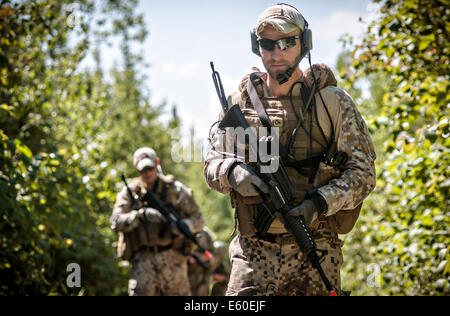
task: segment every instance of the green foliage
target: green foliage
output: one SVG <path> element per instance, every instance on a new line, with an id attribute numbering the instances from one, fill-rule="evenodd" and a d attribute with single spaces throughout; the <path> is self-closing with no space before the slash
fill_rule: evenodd
<path id="1" fill-rule="evenodd" d="M 2 282 L 0 292 L 4 294 L 78 294 L 79 289 L 73 290 L 66 288 L 65 282 L 67 277 L 66 268 L 69 263 L 76 262 L 82 267 L 84 291 L 90 294 L 110 293 L 111 282 L 120 283 L 121 277 L 113 256 L 111 245 L 107 234 L 99 228 L 99 218 L 89 209 L 95 209 L 96 196 L 95 192 L 91 192 L 82 181 L 82 172 L 77 164 L 65 165 L 62 154 L 41 152 L 33 156 L 30 149 L 18 139 L 10 140 L 2 131 L 2 179 L 1 183 L 2 197 L 1 253 L 0 272 Z M 120 294 L 116 291 L 110 294 Z"/>
<path id="2" fill-rule="evenodd" d="M 128 48 L 132 41 L 142 41 L 146 34 L 141 17 L 134 13 L 136 1 L 106 1 L 101 4 L 91 1 L 80 1 L 77 13 L 70 9 L 71 1 L 49 1 L 1 2 L 0 11 L 0 193 L 0 295 L 24 294 L 31 295 L 124 295 L 126 291 L 129 269 L 116 260 L 114 246 L 117 236 L 109 229 L 109 218 L 116 193 L 121 187 L 119 180 L 120 171 L 135 177 L 131 161 L 132 153 L 140 146 L 151 145 L 164 157 L 169 157 L 170 137 L 159 118 L 163 105 L 154 107 L 149 104 L 147 92 L 142 87 L 142 77 L 136 69 L 142 69 L 140 56 L 131 54 Z M 100 64 L 94 73 L 80 68 L 81 63 L 92 51 L 99 62 L 98 46 L 93 52 L 91 43 L 103 42 L 118 29 L 121 36 L 124 67 L 114 69 L 110 82 L 105 81 Z M 81 288 L 66 287 L 67 265 L 74 262 L 81 266 Z M 74 25 L 74 13 L 81 14 Z"/>
<path id="3" fill-rule="evenodd" d="M 378 158 L 377 167 L 378 179 L 376 192 L 366 202 L 363 214 L 354 232 L 345 239 L 348 245 L 346 256 L 345 275 L 357 275 L 356 281 L 347 281 L 347 286 L 357 294 L 406 295 L 429 295 L 450 294 L 450 289 L 449 204 L 449 123 L 448 108 L 449 100 L 448 59 L 450 48 L 448 33 L 450 28 L 448 18 L 449 1 L 377 0 L 380 5 L 379 17 L 371 23 L 362 42 L 356 46 L 352 54 L 354 60 L 351 66 L 341 68 L 341 74 L 350 86 L 354 86 L 365 77 L 372 85 L 372 99 L 378 101 L 365 109 L 371 111 L 372 117 L 368 119 L 370 129 L 375 135 Z M 367 287 L 368 267 L 371 263 L 377 264 L 380 269 L 377 287 Z M 389 87 L 385 89 L 378 84 L 384 80 Z M 381 143 L 379 135 L 385 135 Z"/>
<path id="4" fill-rule="evenodd" d="M 197 203 L 198 204 L 206 222 L 206 226 L 214 233 L 215 241 L 220 240 L 229 243 L 234 235 L 232 236 L 234 221 L 233 209 L 231 208 L 229 196 L 222 194 L 210 189 L 206 184 L 203 177 L 203 171 L 204 163 L 200 162 L 193 162 L 188 164 L 185 170 L 184 183 L 192 189 Z M 230 272 L 231 265 L 228 259 L 228 252 L 226 252 L 226 257 L 225 264 Z"/>
<path id="5" fill-rule="evenodd" d="M 169 123 L 160 122 L 166 104 L 152 105 L 144 85 L 142 56 L 131 51 L 131 44 L 145 40 L 147 33 L 142 17 L 135 13 L 136 1 L 78 1 L 79 17 L 70 9 L 71 1 L 28 1 L 0 1 L 0 295 L 124 295 L 126 291 L 129 268 L 115 258 L 116 234 L 109 229 L 109 218 L 116 193 L 122 187 L 118 175 L 123 172 L 129 177 L 137 176 L 132 164 L 132 153 L 140 146 L 151 146 L 159 153 L 164 173 L 172 173 L 191 188 L 209 226 L 219 239 L 228 241 L 233 227 L 233 218 L 228 197 L 209 190 L 203 179 L 203 162 L 186 162 L 174 163 L 172 153 L 181 123 L 174 108 Z M 345 238 L 344 288 L 356 294 L 405 295 L 448 295 L 450 263 L 449 221 L 449 84 L 448 73 L 449 39 L 448 1 L 376 0 L 380 5 L 379 17 L 369 26 L 364 38 L 351 53 L 342 55 L 338 64 L 340 75 L 344 80 L 339 84 L 355 97 L 372 133 L 378 157 L 377 162 L 378 185 L 376 190 L 368 199 L 354 231 Z M 123 64 L 114 68 L 106 81 L 100 62 L 101 45 L 114 35 L 120 38 Z M 73 262 L 80 264 L 82 275 L 82 288 L 66 287 L 67 265 Z M 93 56 L 96 68 L 93 72 L 80 67 L 87 56 Z M 363 92 L 365 86 L 370 86 L 368 98 Z M 196 144 L 192 133 L 190 149 Z"/>
<path id="6" fill-rule="evenodd" d="M 210 189 L 204 180 L 203 172 L 204 164 L 202 157 L 202 143 L 198 140 L 196 140 L 194 128 L 191 128 L 190 140 L 187 144 L 183 145 L 178 133 L 178 129 L 172 130 L 172 149 L 174 153 L 175 160 L 180 162 L 176 164 L 177 167 L 182 168 L 182 172 L 180 172 L 179 179 L 185 184 L 192 189 L 196 201 L 199 206 L 205 220 L 206 226 L 214 233 L 215 241 L 220 240 L 228 243 L 231 241 L 234 224 L 233 210 L 230 203 L 229 195 L 222 194 Z M 174 113 L 172 122 L 177 121 L 176 113 Z M 227 259 L 226 263 L 229 269 L 231 265 Z"/>
<path id="7" fill-rule="evenodd" d="M 126 295 L 130 267 L 115 258 L 117 235 L 110 229 L 109 219 L 116 194 L 122 187 L 119 176 L 122 172 L 128 177 L 138 176 L 132 164 L 132 154 L 138 148 L 144 146 L 154 147 L 160 157 L 164 173 L 174 175 L 192 188 L 209 227 L 223 240 L 227 240 L 233 224 L 228 198 L 208 189 L 203 179 L 203 164 L 186 162 L 174 163 L 172 159 L 172 145 L 177 139 L 181 122 L 174 107 L 170 121 L 162 124 L 160 117 L 165 109 L 165 104 L 153 106 L 149 101 L 149 91 L 145 89 L 142 69 L 146 66 L 141 55 L 133 53 L 130 45 L 144 40 L 147 34 L 142 16 L 135 13 L 137 1 L 79 1 L 74 12 L 73 1 L 48 1 L 0 2 L 0 225 L 0 295 Z M 112 69 L 107 81 L 101 64 L 102 45 L 112 36 L 120 39 L 123 64 Z M 81 269 L 81 288 L 68 288 L 65 281 L 69 273 L 66 269 L 69 263 L 78 263 Z M 93 71 L 80 67 L 87 56 L 92 56 L 95 63 Z"/>
<path id="8" fill-rule="evenodd" d="M 207 225 L 215 234 L 216 240 L 221 240 L 227 242 L 231 241 L 231 233 L 233 232 L 234 220 L 233 211 L 231 207 L 229 195 L 222 194 L 210 189 L 204 180 L 203 171 L 204 165 L 204 161 L 198 162 L 193 161 L 186 164 L 183 174 L 180 178 L 185 179 L 185 183 L 192 189 L 195 195 L 197 203 L 200 207 L 205 219 Z M 187 151 L 185 148 L 185 153 L 192 149 L 191 157 L 201 157 L 201 143 L 195 141 L 195 135 L 193 129 L 191 132 L 191 142 Z"/>

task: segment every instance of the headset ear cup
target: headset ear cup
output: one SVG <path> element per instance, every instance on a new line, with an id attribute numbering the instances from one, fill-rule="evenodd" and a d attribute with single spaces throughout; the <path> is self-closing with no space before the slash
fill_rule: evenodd
<path id="1" fill-rule="evenodd" d="M 300 60 L 301 59 L 308 54 L 313 47 L 312 42 L 312 32 L 310 29 L 306 28 L 303 33 L 301 39 L 301 51 L 302 49 L 301 56 Z"/>
<path id="2" fill-rule="evenodd" d="M 258 56 L 262 56 L 260 54 L 259 48 L 259 44 L 257 40 L 257 36 L 255 30 L 250 31 L 251 39 L 252 52 Z"/>

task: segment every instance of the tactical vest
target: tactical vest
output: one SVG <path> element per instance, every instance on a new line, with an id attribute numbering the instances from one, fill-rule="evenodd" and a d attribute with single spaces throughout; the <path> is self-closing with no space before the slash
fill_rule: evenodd
<path id="1" fill-rule="evenodd" d="M 143 222 L 133 230 L 127 233 L 119 232 L 118 251 L 118 257 L 124 260 L 129 260 L 134 253 L 145 247 L 155 248 L 160 247 L 170 247 L 179 250 L 185 249 L 185 241 L 183 236 L 177 236 L 173 235 L 170 228 L 167 224 L 160 221 L 150 219 Z M 174 176 L 168 176 L 158 175 L 158 184 L 155 192 L 163 202 L 175 203 L 176 202 L 172 197 L 170 193 L 171 187 L 174 181 Z M 139 209 L 145 207 L 154 207 L 151 205 L 146 205 L 141 199 L 145 194 L 147 188 L 140 178 L 136 178 L 130 181 L 130 187 L 134 196 L 138 197 L 134 209 Z"/>
<path id="2" fill-rule="evenodd" d="M 330 152 L 330 146 L 333 142 L 332 117 L 328 117 L 322 103 L 318 104 L 312 103 L 306 108 L 304 99 L 301 94 L 297 96 L 273 97 L 260 97 L 271 126 L 279 128 L 279 141 L 286 149 L 290 149 L 290 157 L 285 160 L 286 170 L 295 190 L 295 203 L 299 204 L 304 200 L 307 193 L 326 184 L 332 179 L 340 176 L 340 170 L 317 160 Z M 232 190 L 232 204 L 236 209 L 235 217 L 241 236 L 252 236 L 258 233 L 254 224 L 260 210 L 261 197 L 244 197 Z M 361 206 L 351 211 L 341 211 L 334 215 L 326 217 L 322 216 L 311 225 L 311 229 L 325 228 L 340 234 L 348 233 L 353 227 L 358 217 Z M 255 108 L 248 98 L 242 101 L 240 93 L 235 93 L 232 97 L 233 104 L 238 103 L 250 126 L 261 127 L 263 124 Z M 277 234 L 287 232 L 279 220 L 275 218 L 267 233 Z"/>

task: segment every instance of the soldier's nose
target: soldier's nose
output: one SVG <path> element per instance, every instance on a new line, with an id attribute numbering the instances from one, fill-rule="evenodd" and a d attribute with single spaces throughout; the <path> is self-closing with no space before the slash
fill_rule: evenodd
<path id="1" fill-rule="evenodd" d="M 271 55 L 272 59 L 280 58 L 283 54 L 283 51 L 279 48 L 278 44 L 275 44 L 274 48 L 271 52 Z"/>

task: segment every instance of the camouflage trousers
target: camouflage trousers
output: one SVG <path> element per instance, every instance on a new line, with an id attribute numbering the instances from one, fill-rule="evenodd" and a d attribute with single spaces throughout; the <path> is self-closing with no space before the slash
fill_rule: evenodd
<path id="1" fill-rule="evenodd" d="M 281 296 L 314 295 L 329 295 L 319 274 L 308 259 L 301 252 L 293 240 L 282 242 L 274 243 L 255 238 L 245 238 L 237 235 L 231 243 L 229 249 L 232 266 L 231 274 L 226 294 L 228 296 L 270 296 L 277 295 Z M 316 239 L 317 249 L 326 250 L 328 253 L 320 264 L 333 287 L 340 292 L 340 270 L 343 260 L 341 249 L 342 243 L 336 236 L 332 239 Z"/>
<path id="2" fill-rule="evenodd" d="M 149 250 L 142 250 L 134 254 L 131 260 L 132 267 L 128 290 L 130 296 L 153 296 L 157 295 L 170 296 L 190 296 L 191 294 L 187 271 L 187 257 L 176 250 L 170 249 L 162 252 L 156 252 Z"/>
<path id="3" fill-rule="evenodd" d="M 209 294 L 212 276 L 210 272 L 204 270 L 199 264 L 196 263 L 188 265 L 188 273 L 190 285 L 192 296 L 208 296 Z"/>

